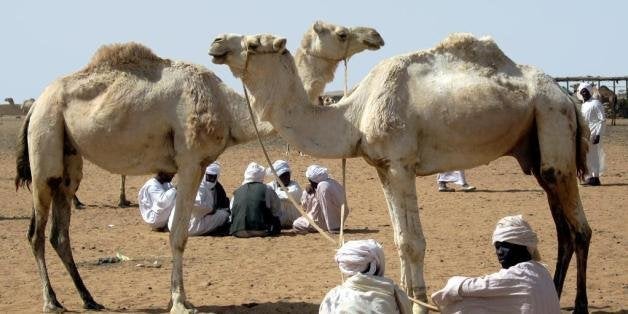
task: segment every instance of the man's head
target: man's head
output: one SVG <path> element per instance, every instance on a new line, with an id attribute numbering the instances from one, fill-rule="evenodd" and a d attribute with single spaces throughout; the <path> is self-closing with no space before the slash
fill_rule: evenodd
<path id="1" fill-rule="evenodd" d="M 244 174 L 244 180 L 242 184 L 245 184 L 253 182 L 262 183 L 264 179 L 265 175 L 265 171 L 264 167 L 263 167 L 258 164 L 254 162 L 251 162 L 247 167 Z"/>
<path id="2" fill-rule="evenodd" d="M 310 183 L 315 190 L 317 186 L 319 182 L 321 182 L 328 179 L 328 177 L 329 177 L 327 168 L 317 165 L 310 165 L 306 170 L 306 177 L 310 182 Z"/>
<path id="3" fill-rule="evenodd" d="M 273 168 L 279 177 L 279 178 L 284 185 L 287 186 L 290 184 L 291 178 L 291 171 L 288 162 L 287 162 L 283 160 L 276 160 L 272 165 Z M 272 173 L 270 173 L 270 169 L 268 169 L 269 171 L 268 175 L 272 175 Z"/>
<path id="4" fill-rule="evenodd" d="M 176 173 L 160 172 L 162 171 L 158 172 L 155 178 L 161 183 L 171 182 L 175 174 Z"/>
<path id="5" fill-rule="evenodd" d="M 362 240 L 348 241 L 336 252 L 335 259 L 342 273 L 348 276 L 352 276 L 360 273 L 370 275 L 383 276 L 385 269 L 385 256 L 381 244 L 372 239 Z"/>
<path id="6" fill-rule="evenodd" d="M 593 88 L 592 84 L 588 83 L 580 83 L 579 87 L 578 85 L 577 97 L 583 101 L 587 101 L 592 98 L 592 94 Z"/>
<path id="7" fill-rule="evenodd" d="M 205 181 L 209 183 L 215 184 L 217 181 L 218 177 L 220 173 L 220 165 L 216 163 L 212 163 L 206 168 L 205 173 Z"/>
<path id="8" fill-rule="evenodd" d="M 537 248 L 538 240 L 536 234 L 525 220 L 519 215 L 505 217 L 498 221 L 495 231 L 493 232 L 492 241 L 495 248 L 498 259 L 503 268 L 508 268 L 522 262 L 528 261 L 532 259 L 539 260 L 540 258 Z"/>

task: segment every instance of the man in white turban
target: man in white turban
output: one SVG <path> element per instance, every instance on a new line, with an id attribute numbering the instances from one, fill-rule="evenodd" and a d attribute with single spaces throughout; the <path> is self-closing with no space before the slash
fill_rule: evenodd
<path id="1" fill-rule="evenodd" d="M 267 184 L 277 195 L 281 203 L 281 207 L 279 212 L 273 214 L 279 217 L 282 228 L 292 228 L 294 221 L 300 217 L 300 213 L 296 207 L 292 203 L 289 199 L 289 196 L 293 198 L 298 203 L 302 194 L 302 189 L 296 181 L 291 180 L 291 170 L 287 161 L 281 160 L 277 160 L 272 165 L 280 181 L 285 185 L 286 190 L 283 189 L 276 179 Z M 268 176 L 273 177 L 270 167 L 267 171 Z"/>
<path id="2" fill-rule="evenodd" d="M 279 234 L 281 227 L 279 219 L 272 213 L 280 211 L 281 203 L 275 192 L 269 187 L 262 182 L 265 176 L 265 168 L 252 161 L 247 167 L 242 185 L 234 192 L 233 199 L 231 206 L 232 216 L 232 221 L 230 229 L 230 234 L 238 237 L 250 237 L 274 235 Z"/>
<path id="3" fill-rule="evenodd" d="M 176 203 L 176 190 L 171 182 L 175 174 L 169 173 L 159 172 L 156 176 L 147 181 L 140 189 L 138 193 L 138 202 L 140 213 L 144 221 L 151 227 L 153 231 L 165 231 L 169 216 Z"/>
<path id="4" fill-rule="evenodd" d="M 225 235 L 228 231 L 228 225 L 230 213 L 229 206 L 229 200 L 222 185 L 218 181 L 220 173 L 220 165 L 216 163 L 212 163 L 206 168 L 204 177 L 199 187 L 191 213 L 190 221 L 188 231 L 189 236 L 216 235 Z M 168 222 L 168 228 L 172 230 L 172 226 L 176 207 L 171 213 Z"/>
<path id="5" fill-rule="evenodd" d="M 605 126 L 605 122 L 604 109 L 602 103 L 597 99 L 593 99 L 593 86 L 588 83 L 581 83 L 578 87 L 577 97 L 583 101 L 581 108 L 582 114 L 589 127 L 591 133 L 589 150 L 587 154 L 587 165 L 588 171 L 585 175 L 585 181 L 583 185 L 597 186 L 601 185 L 599 177 L 605 169 L 605 158 L 604 151 L 602 147 L 601 138 L 604 132 Z"/>
<path id="6" fill-rule="evenodd" d="M 317 165 L 310 165 L 306 171 L 306 176 L 309 181 L 305 191 L 302 193 L 301 204 L 304 207 L 307 214 L 313 221 L 323 229 L 332 232 L 338 232 L 340 228 L 341 218 L 341 209 L 344 202 L 344 188 L 335 180 L 329 177 L 327 168 Z M 301 233 L 315 232 L 316 230 L 305 217 L 300 217 L 293 222 L 294 230 Z M 345 209 L 345 220 L 349 213 L 348 209 Z"/>
<path id="7" fill-rule="evenodd" d="M 504 217 L 498 222 L 492 238 L 498 260 L 502 267 L 501 271 L 485 276 L 472 278 L 472 277 L 455 276 L 449 279 L 445 287 L 432 295 L 432 299 L 440 308 L 442 313 L 521 313 L 556 314 L 560 313 L 559 299 L 550 274 L 546 267 L 538 261 L 540 259 L 537 249 L 538 238 L 535 233 L 521 215 Z"/>
<path id="8" fill-rule="evenodd" d="M 323 314 L 342 313 L 359 313 L 388 314 L 397 313 L 408 314 L 412 313 L 412 306 L 405 292 L 398 287 L 392 280 L 384 277 L 385 263 L 384 253 L 380 244 L 373 240 L 366 240 L 348 241 L 336 252 L 335 259 L 342 273 L 348 277 L 342 285 L 337 286 L 327 293 L 319 308 L 319 313 Z"/>

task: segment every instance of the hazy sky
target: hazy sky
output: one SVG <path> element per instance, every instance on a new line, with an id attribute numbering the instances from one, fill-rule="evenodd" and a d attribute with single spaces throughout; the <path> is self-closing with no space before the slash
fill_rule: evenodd
<path id="1" fill-rule="evenodd" d="M 209 44 L 216 35 L 227 32 L 244 34 L 271 33 L 287 37 L 290 50 L 294 52 L 304 31 L 317 19 L 346 26 L 367 26 L 377 28 L 387 44 L 378 52 L 368 51 L 354 57 L 349 63 L 349 85 L 355 85 L 380 60 L 399 54 L 432 47 L 451 32 L 469 32 L 478 36 L 490 35 L 514 62 L 534 65 L 554 76 L 583 75 L 628 75 L 627 37 L 628 1 L 596 1 L 508 0 L 366 1 L 246 1 L 242 0 L 212 1 L 111 0 L 103 1 L 1 0 L 0 7 L 2 13 L 0 72 L 0 100 L 10 96 L 20 103 L 27 98 L 36 98 L 46 85 L 58 77 L 76 71 L 86 64 L 99 45 L 117 42 L 135 41 L 145 44 L 161 57 L 192 62 L 208 67 L 241 94 L 241 85 L 224 66 L 213 65 L 207 54 Z M 342 72 L 338 72 L 328 90 L 342 90 Z"/>

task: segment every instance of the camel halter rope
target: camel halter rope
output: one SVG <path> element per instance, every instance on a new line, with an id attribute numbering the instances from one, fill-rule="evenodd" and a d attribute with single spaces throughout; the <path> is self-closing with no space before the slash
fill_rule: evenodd
<path id="1" fill-rule="evenodd" d="M 284 191 L 287 191 L 287 188 L 279 178 L 273 166 L 259 133 L 257 125 L 250 101 L 247 89 L 244 81 L 247 71 L 249 59 L 248 49 L 245 54 L 245 63 L 241 81 L 248 109 L 256 135 L 270 169 L 275 179 Z M 344 199 L 345 204 L 341 205 L 341 222 L 340 233 L 338 242 L 331 237 L 319 226 L 309 216 L 293 198 L 290 194 L 286 193 L 290 201 L 297 209 L 319 233 L 336 246 L 341 246 L 344 242 L 344 237 L 343 233 L 344 225 L 344 217 L 345 207 L 347 203 L 346 188 L 345 188 Z M 409 300 L 432 311 L 441 312 L 437 307 L 409 296 L 408 295 Z M 348 95 L 347 82 L 348 70 L 346 57 L 343 59 L 345 68 L 344 79 L 344 96 Z M 343 187 L 345 187 L 346 159 L 342 158 L 342 175 Z M 341 272 L 342 281 L 344 282 L 344 276 Z M 348 51 L 348 44 L 346 49 Z"/>

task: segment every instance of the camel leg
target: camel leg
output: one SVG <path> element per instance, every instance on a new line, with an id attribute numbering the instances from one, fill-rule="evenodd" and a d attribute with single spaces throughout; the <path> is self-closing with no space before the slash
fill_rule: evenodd
<path id="1" fill-rule="evenodd" d="M 388 169 L 377 168 L 388 205 L 394 232 L 394 240 L 401 260 L 401 285 L 410 296 L 423 301 L 427 300 L 425 283 L 423 275 L 424 260 L 426 244 L 421 225 L 420 220 L 416 194 L 414 167 L 405 167 L 401 165 L 393 165 Z M 428 313 L 426 309 L 415 304 L 413 309 L 413 313 Z"/>
<path id="2" fill-rule="evenodd" d="M 170 232 L 170 242 L 173 259 L 173 266 L 171 280 L 171 300 L 172 304 L 171 313 L 193 313 L 195 312 L 191 304 L 187 303 L 184 288 L 182 267 L 183 269 L 183 255 L 188 237 L 188 229 L 193 201 L 202 177 L 202 168 L 199 166 L 191 166 L 200 164 L 197 162 L 177 162 L 181 165 L 186 165 L 186 167 L 180 167 L 177 175 L 178 185 L 177 189 L 176 210 L 174 214 L 172 230 Z"/>
<path id="3" fill-rule="evenodd" d="M 125 175 L 121 175 L 121 179 L 120 194 L 118 206 L 122 208 L 124 208 L 130 206 L 131 203 L 126 199 L 125 190 L 125 185 L 126 177 Z"/>
<path id="4" fill-rule="evenodd" d="M 64 309 L 60 302 L 57 300 L 56 295 L 51 285 L 48 274 L 45 259 L 45 229 L 49 214 L 49 207 L 51 200 L 50 188 L 46 185 L 42 186 L 38 186 L 35 184 L 32 191 L 33 194 L 34 206 L 27 236 L 33 253 L 36 259 L 41 282 L 44 302 L 43 309 L 44 312 L 62 312 Z"/>
<path id="5" fill-rule="evenodd" d="M 71 215 L 71 210 L 70 203 L 74 196 L 76 190 L 82 177 L 82 157 L 73 152 L 72 154 L 64 156 L 64 175 L 63 182 L 56 187 L 52 189 L 52 224 L 51 229 L 50 242 L 62 261 L 66 269 L 70 275 L 84 303 L 84 309 L 100 310 L 105 307 L 94 301 L 89 291 L 85 286 L 79 273 L 74 260 L 70 243 L 69 231 Z"/>

